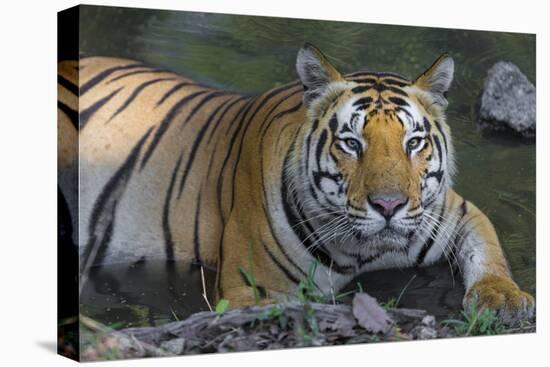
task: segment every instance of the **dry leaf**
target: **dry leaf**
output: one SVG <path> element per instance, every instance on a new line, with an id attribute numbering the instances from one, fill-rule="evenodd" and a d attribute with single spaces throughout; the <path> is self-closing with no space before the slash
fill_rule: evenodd
<path id="1" fill-rule="evenodd" d="M 343 316 L 345 315 L 340 314 L 335 320 L 331 320 L 324 318 L 319 321 L 319 327 L 322 332 L 329 330 L 336 331 L 343 336 L 347 336 L 350 337 L 355 335 L 354 327 L 358 324 L 357 323 L 354 318 L 350 315 Z"/>
<path id="2" fill-rule="evenodd" d="M 386 333 L 392 328 L 393 321 L 382 307 L 377 303 L 376 299 L 365 293 L 356 293 L 353 299 L 352 310 L 354 316 L 357 320 L 360 326 L 373 333 Z"/>

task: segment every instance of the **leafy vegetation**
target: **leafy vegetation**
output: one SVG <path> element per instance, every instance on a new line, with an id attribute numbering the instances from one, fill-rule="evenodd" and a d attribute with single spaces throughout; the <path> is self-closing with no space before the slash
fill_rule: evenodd
<path id="1" fill-rule="evenodd" d="M 258 289 L 256 284 L 256 280 L 252 273 L 241 266 L 240 268 L 239 266 L 239 271 L 244 278 L 245 278 L 246 282 L 250 286 L 254 300 L 255 300 L 255 304 L 259 304 L 260 302 L 260 298 Z"/>
<path id="2" fill-rule="evenodd" d="M 215 308 L 215 312 L 219 315 L 221 315 L 225 313 L 228 309 L 229 307 L 229 301 L 226 299 L 223 298 L 219 300 Z"/>
<path id="3" fill-rule="evenodd" d="M 501 334 L 505 332 L 505 327 L 499 320 L 495 311 L 488 308 L 480 308 L 474 300 L 467 310 L 462 311 L 459 319 L 451 319 L 443 321 L 443 323 L 453 327 L 454 333 L 458 336 L 468 336 L 491 335 Z"/>

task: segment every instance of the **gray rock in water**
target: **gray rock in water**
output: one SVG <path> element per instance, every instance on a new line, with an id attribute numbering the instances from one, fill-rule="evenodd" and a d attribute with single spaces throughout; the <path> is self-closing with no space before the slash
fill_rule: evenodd
<path id="1" fill-rule="evenodd" d="M 481 98 L 479 117 L 478 122 L 482 129 L 497 131 L 511 130 L 527 138 L 531 138 L 535 136 L 536 128 L 536 90 L 534 86 L 519 69 L 517 66 L 510 62 L 499 61 L 490 68 L 488 72 Z"/>

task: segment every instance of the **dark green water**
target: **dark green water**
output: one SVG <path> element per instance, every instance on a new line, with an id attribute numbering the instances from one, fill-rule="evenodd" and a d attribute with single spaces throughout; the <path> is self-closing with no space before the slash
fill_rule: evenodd
<path id="1" fill-rule="evenodd" d="M 449 97 L 448 121 L 453 131 L 458 167 L 455 189 L 482 209 L 495 225 L 516 280 L 527 291 L 535 294 L 535 145 L 509 136 L 480 134 L 475 125 L 476 103 L 488 68 L 500 60 L 512 61 L 535 83 L 535 35 L 320 21 L 115 8 L 100 8 L 84 6 L 81 12 L 81 50 L 84 54 L 131 58 L 167 68 L 213 86 L 250 93 L 257 93 L 296 79 L 295 58 L 299 47 L 306 41 L 314 44 L 324 51 L 339 70 L 344 73 L 365 69 L 377 71 L 394 71 L 413 79 L 432 63 L 439 54 L 447 50 L 455 60 L 456 73 Z M 200 275 L 186 264 L 178 264 L 179 272 L 167 276 L 163 264 L 148 263 L 134 268 L 112 267 L 97 271 L 82 296 L 83 312 L 114 326 L 139 325 L 153 325 L 181 318 L 206 306 L 200 295 Z M 397 296 L 413 275 L 417 274 L 401 301 L 401 306 L 424 307 L 441 316 L 459 308 L 462 291 L 460 283 L 454 285 L 445 265 L 428 270 L 384 272 L 368 275 L 363 279 L 367 290 L 382 300 Z"/>

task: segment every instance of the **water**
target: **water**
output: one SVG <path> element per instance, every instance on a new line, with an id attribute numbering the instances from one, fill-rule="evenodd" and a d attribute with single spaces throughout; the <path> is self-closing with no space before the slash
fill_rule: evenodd
<path id="1" fill-rule="evenodd" d="M 305 42 L 311 42 L 324 51 L 336 67 L 344 73 L 365 69 L 379 71 L 392 71 L 414 78 L 432 63 L 439 54 L 447 50 L 455 60 L 456 73 L 449 97 L 448 121 L 452 129 L 456 149 L 458 172 L 454 189 L 485 212 L 495 225 L 516 280 L 523 289 L 535 295 L 535 145 L 510 136 L 483 134 L 476 129 L 475 120 L 476 103 L 487 71 L 496 61 L 505 60 L 515 63 L 534 84 L 535 80 L 535 35 L 319 21 L 115 8 L 99 8 L 84 6 L 81 13 L 81 51 L 85 54 L 131 58 L 167 68 L 213 86 L 250 93 L 258 93 L 296 79 L 294 66 L 297 49 Z M 176 263 L 168 273 L 165 264 L 148 262 L 131 267 L 113 266 L 95 270 L 84 292 L 82 300 L 82 312 L 114 327 L 155 325 L 183 318 L 195 311 L 208 309 L 201 295 L 200 273 L 189 264 Z M 398 297 L 405 285 L 409 284 L 400 300 L 400 306 L 425 308 L 441 317 L 459 309 L 463 292 L 459 278 L 453 280 L 445 263 L 428 269 L 378 272 L 360 277 L 366 289 L 382 301 Z M 213 273 L 207 272 L 207 286 L 213 284 Z"/>

